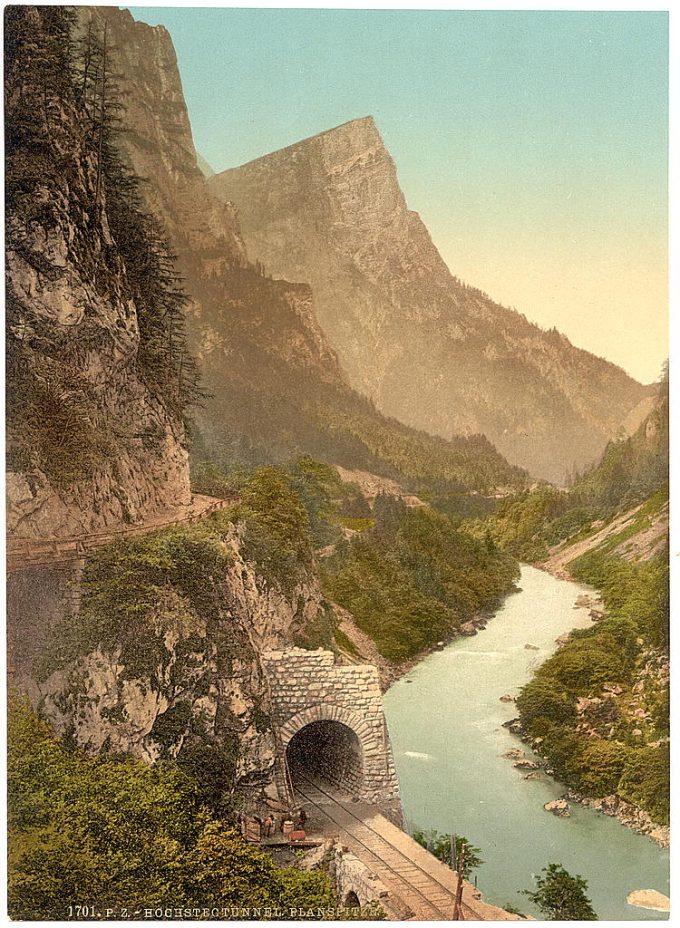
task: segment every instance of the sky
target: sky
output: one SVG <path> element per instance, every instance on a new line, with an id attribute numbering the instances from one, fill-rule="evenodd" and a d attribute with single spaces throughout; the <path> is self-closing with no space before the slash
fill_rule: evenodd
<path id="1" fill-rule="evenodd" d="M 130 7 L 137 20 L 167 26 L 174 42 L 197 149 L 218 173 L 354 118 L 372 115 L 393 158 L 408 205 L 421 215 L 452 273 L 546 328 L 555 326 L 575 344 L 614 361 L 644 383 L 656 380 L 667 353 L 667 14 L 660 12 L 455 11 Z"/>

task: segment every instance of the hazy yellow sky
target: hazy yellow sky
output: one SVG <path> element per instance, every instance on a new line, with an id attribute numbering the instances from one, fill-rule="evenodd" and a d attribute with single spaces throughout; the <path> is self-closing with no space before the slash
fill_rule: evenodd
<path id="1" fill-rule="evenodd" d="M 598 251 L 589 242 L 564 238 L 536 240 L 531 237 L 499 240 L 492 229 L 487 236 L 473 240 L 465 235 L 453 241 L 444 229 L 431 230 L 444 259 L 460 278 L 487 292 L 496 301 L 519 310 L 530 320 L 545 328 L 556 326 L 576 345 L 611 360 L 645 383 L 656 380 L 668 351 L 668 293 L 665 246 L 662 242 L 638 242 L 634 250 L 610 240 Z"/>

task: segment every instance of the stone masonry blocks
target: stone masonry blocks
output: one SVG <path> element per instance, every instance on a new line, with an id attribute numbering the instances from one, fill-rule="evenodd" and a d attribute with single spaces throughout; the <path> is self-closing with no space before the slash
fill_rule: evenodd
<path id="1" fill-rule="evenodd" d="M 319 721 L 334 721 L 349 727 L 357 736 L 362 752 L 362 783 L 352 789 L 358 798 L 379 805 L 389 805 L 392 810 L 399 802 L 399 792 L 384 715 L 377 668 L 371 665 L 344 665 L 335 663 L 335 654 L 321 649 L 312 652 L 298 647 L 265 652 L 262 656 L 262 663 L 269 683 L 273 727 L 277 735 L 278 765 L 277 785 L 281 799 L 285 801 L 286 789 L 284 771 L 286 749 L 292 738 L 307 725 Z"/>

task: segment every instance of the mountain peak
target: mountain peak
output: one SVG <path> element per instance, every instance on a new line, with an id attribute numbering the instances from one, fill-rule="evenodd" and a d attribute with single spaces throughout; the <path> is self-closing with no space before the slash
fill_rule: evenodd
<path id="1" fill-rule="evenodd" d="M 338 147 L 345 150 L 358 151 L 371 145 L 383 147 L 382 139 L 372 115 L 353 119 L 256 158 L 238 167 L 226 169 L 217 176 L 228 175 L 232 171 L 246 169 L 257 166 L 271 160 L 285 160 L 305 150 L 319 149 L 323 150 L 332 149 Z"/>
<path id="2" fill-rule="evenodd" d="M 446 438 L 459 434 L 485 434 L 511 462 L 544 479 L 562 482 L 566 470 L 582 469 L 597 460 L 625 417 L 644 395 L 644 389 L 612 365 L 576 348 L 558 333 L 546 333 L 452 276 L 420 218 L 408 208 L 398 180 L 396 167 L 372 118 L 364 116 L 211 178 L 211 190 L 236 208 L 247 251 L 276 277 L 307 282 L 312 286 L 319 323 L 355 390 L 371 397 L 380 411 L 406 424 Z"/>

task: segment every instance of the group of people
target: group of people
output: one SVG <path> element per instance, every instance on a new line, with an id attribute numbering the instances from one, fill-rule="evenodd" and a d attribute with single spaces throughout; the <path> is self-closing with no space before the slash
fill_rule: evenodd
<path id="1" fill-rule="evenodd" d="M 307 814 L 302 807 L 291 814 L 278 816 L 272 813 L 263 818 L 258 815 L 247 815 L 243 812 L 238 816 L 242 834 L 246 837 L 248 821 L 255 823 L 259 828 L 261 838 L 268 838 L 279 832 L 284 833 L 303 830 L 308 818 Z"/>

